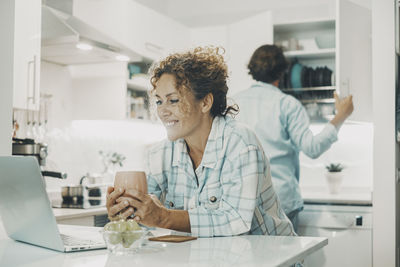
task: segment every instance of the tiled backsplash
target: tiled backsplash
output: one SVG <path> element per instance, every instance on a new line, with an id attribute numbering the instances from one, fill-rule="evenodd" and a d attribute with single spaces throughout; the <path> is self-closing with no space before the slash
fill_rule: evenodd
<path id="1" fill-rule="evenodd" d="M 103 170 L 103 166 L 99 152 L 101 150 L 105 152 L 116 152 L 125 156 L 126 158 L 123 163 L 123 167 L 117 166 L 116 170 L 140 170 L 144 169 L 143 157 L 146 146 L 163 139 L 167 136 L 163 125 L 140 120 L 103 121 L 97 120 L 82 120 L 80 121 L 73 121 L 70 126 L 64 129 L 55 129 L 50 132 L 47 140 L 49 147 L 49 154 L 47 162 L 47 168 L 67 172 L 68 178 L 64 181 L 50 178 L 46 178 L 47 186 L 48 191 L 57 190 L 62 185 L 79 183 L 80 178 L 87 173 L 101 173 Z"/>

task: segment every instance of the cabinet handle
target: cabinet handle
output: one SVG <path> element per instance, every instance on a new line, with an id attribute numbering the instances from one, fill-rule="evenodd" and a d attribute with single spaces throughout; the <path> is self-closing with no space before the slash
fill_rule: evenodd
<path id="1" fill-rule="evenodd" d="M 32 61 L 28 61 L 28 67 L 27 80 L 27 84 L 28 98 L 27 96 L 28 101 L 28 103 L 30 99 L 35 106 L 36 102 L 36 72 L 37 70 L 36 65 L 37 57 L 35 54 Z M 33 87 L 32 85 L 33 90 L 32 92 L 32 96 L 29 96 L 29 93 L 30 77 L 31 79 L 30 74 L 31 66 L 33 63 L 33 77 L 32 82 L 33 80 Z"/>
<path id="2" fill-rule="evenodd" d="M 400 9 L 399 1 L 395 1 L 395 49 L 397 54 L 400 54 L 400 26 L 399 28 L 400 20 L 400 12 L 399 7 Z"/>

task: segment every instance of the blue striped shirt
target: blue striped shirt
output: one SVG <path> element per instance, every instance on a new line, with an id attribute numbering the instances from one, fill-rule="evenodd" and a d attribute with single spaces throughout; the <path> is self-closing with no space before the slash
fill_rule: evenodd
<path id="1" fill-rule="evenodd" d="M 148 191 L 158 196 L 167 208 L 188 210 L 192 235 L 201 237 L 226 236 L 244 234 L 295 235 L 291 224 L 280 207 L 279 201 L 272 185 L 268 160 L 265 156 L 261 146 L 253 132 L 229 117 L 215 117 L 212 126 L 201 163 L 195 171 L 189 155 L 185 141 L 181 139 L 174 141 L 165 140 L 154 145 L 148 150 L 147 167 Z"/>
<path id="2" fill-rule="evenodd" d="M 306 155 L 312 158 L 317 157 L 330 148 L 331 144 L 337 141 L 337 129 L 329 122 L 319 134 L 314 135 L 309 128 L 310 124 L 306 110 L 298 100 L 291 96 L 283 93 L 280 89 L 272 85 L 261 82 L 257 82 L 248 89 L 241 92 L 233 97 L 239 106 L 240 112 L 237 117 L 237 120 L 247 124 L 256 134 L 260 141 L 266 154 L 270 160 L 272 179 L 283 208 L 287 215 L 293 211 L 302 209 L 303 203 L 298 182 L 300 173 L 299 158 L 299 152 L 302 151 Z"/>

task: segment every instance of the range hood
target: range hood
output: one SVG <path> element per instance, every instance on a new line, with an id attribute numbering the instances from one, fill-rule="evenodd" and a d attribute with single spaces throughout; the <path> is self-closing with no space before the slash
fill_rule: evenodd
<path id="1" fill-rule="evenodd" d="M 141 61 L 142 57 L 130 49 L 124 46 L 100 32 L 71 14 L 65 13 L 65 10 L 62 11 L 46 5 L 42 5 L 42 27 L 41 50 L 41 56 L 42 60 L 52 63 L 63 65 L 98 63 L 122 61 Z"/>

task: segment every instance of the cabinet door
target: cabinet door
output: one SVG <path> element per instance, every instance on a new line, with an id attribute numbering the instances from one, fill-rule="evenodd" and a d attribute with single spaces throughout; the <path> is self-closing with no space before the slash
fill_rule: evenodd
<path id="1" fill-rule="evenodd" d="M 228 28 L 228 50 L 227 61 L 230 72 L 230 95 L 237 93 L 239 91 L 247 89 L 252 83 L 252 79 L 248 72 L 247 65 L 253 52 L 260 46 L 266 44 L 273 44 L 273 28 L 271 15 L 270 11 L 267 11 L 254 16 L 229 25 Z"/>
<path id="2" fill-rule="evenodd" d="M 353 94 L 354 111 L 349 119 L 353 120 L 372 121 L 372 64 L 371 60 L 372 56 L 371 31 L 371 12 L 367 9 L 352 3 L 346 0 L 337 0 L 337 7 L 336 34 L 337 50 L 336 67 L 337 79 L 336 83 L 341 96 L 345 96 L 349 94 Z"/>
<path id="3" fill-rule="evenodd" d="M 132 0 L 122 0 L 118 1 L 106 0 L 89 0 L 85 1 L 74 1 L 74 15 L 124 45 L 141 55 L 152 60 L 156 60 L 164 56 L 176 48 L 185 47 L 189 39 L 189 31 L 186 27 L 170 18 Z"/>
<path id="4" fill-rule="evenodd" d="M 14 108 L 38 110 L 39 109 L 40 87 L 40 61 L 41 27 L 41 0 L 15 0 L 15 17 L 14 40 L 14 93 L 13 104 Z"/>

